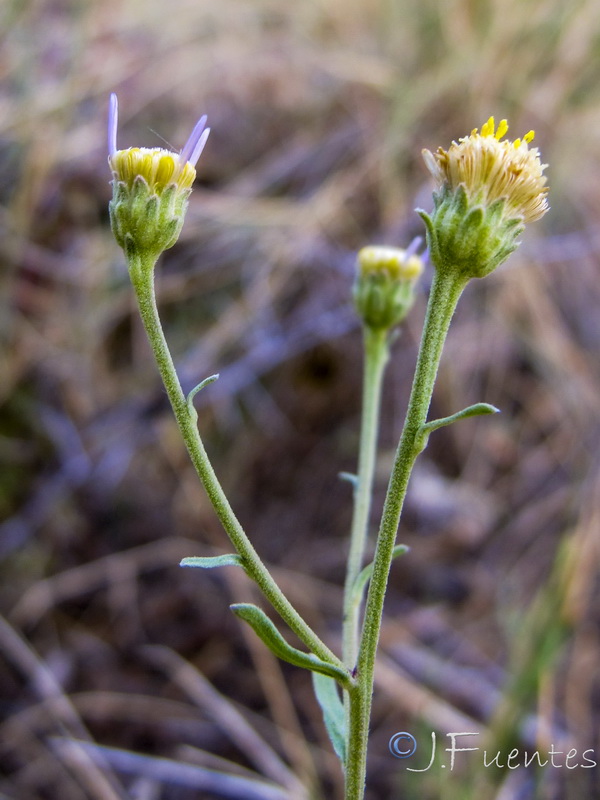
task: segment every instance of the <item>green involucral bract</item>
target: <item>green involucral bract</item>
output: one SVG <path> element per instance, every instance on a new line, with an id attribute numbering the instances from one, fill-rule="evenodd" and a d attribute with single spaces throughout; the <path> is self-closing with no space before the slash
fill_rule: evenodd
<path id="1" fill-rule="evenodd" d="M 420 257 L 403 249 L 386 246 L 368 246 L 359 251 L 357 261 L 357 273 L 353 288 L 353 297 L 356 310 L 364 325 L 373 330 L 388 330 L 396 326 L 404 319 L 414 302 L 414 286 L 423 269 L 423 263 Z"/>
<path id="2" fill-rule="evenodd" d="M 113 197 L 109 206 L 112 230 L 116 240 L 125 252 L 128 258 L 140 257 L 157 259 L 160 254 L 174 245 L 179 237 L 183 224 L 191 189 L 182 189 L 175 183 L 169 184 L 160 194 L 154 193 L 143 175 L 137 175 L 130 187 L 115 174 L 113 185 Z"/>
<path id="3" fill-rule="evenodd" d="M 523 232 L 524 226 L 521 218 L 504 218 L 503 212 L 506 201 L 500 199 L 488 207 L 470 199 L 464 187 L 460 186 L 454 191 L 447 187 L 434 194 L 434 211 L 431 217 L 423 211 L 418 212 L 426 224 L 428 245 L 432 263 L 440 271 L 456 270 L 466 277 L 471 278 L 485 277 L 508 258 L 518 245 L 517 237 Z"/>

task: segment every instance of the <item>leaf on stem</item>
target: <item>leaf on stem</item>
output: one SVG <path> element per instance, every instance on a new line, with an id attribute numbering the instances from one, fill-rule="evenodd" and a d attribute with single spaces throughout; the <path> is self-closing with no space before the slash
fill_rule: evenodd
<path id="1" fill-rule="evenodd" d="M 348 472 L 343 471 L 338 474 L 338 477 L 343 481 L 350 483 L 355 490 L 357 488 L 359 480 L 358 475 Z"/>
<path id="2" fill-rule="evenodd" d="M 225 566 L 243 566 L 243 560 L 241 556 L 237 554 L 223 554 L 223 555 L 211 557 L 186 557 L 180 562 L 180 566 L 185 567 L 197 567 L 207 569 Z"/>
<path id="3" fill-rule="evenodd" d="M 274 654 L 282 660 L 300 667 L 332 677 L 347 687 L 351 683 L 349 673 L 345 670 L 324 661 L 313 654 L 303 652 L 293 647 L 286 642 L 273 623 L 262 610 L 253 604 L 241 603 L 229 606 L 234 614 L 248 623 L 259 637 Z"/>
<path id="4" fill-rule="evenodd" d="M 419 428 L 415 437 L 415 447 L 420 452 L 426 447 L 429 436 L 431 432 L 445 426 L 450 425 L 459 420 L 476 416 L 500 413 L 500 410 L 494 406 L 486 403 L 477 403 L 466 408 L 450 416 L 434 420 L 426 423 Z"/>
<path id="5" fill-rule="evenodd" d="M 346 724 L 344 707 L 338 692 L 337 684 L 333 679 L 325 675 L 313 671 L 312 676 L 314 691 L 322 711 L 325 726 L 335 751 L 344 766 L 346 758 Z"/>
<path id="6" fill-rule="evenodd" d="M 197 413 L 195 407 L 194 409 L 193 401 L 196 395 L 204 388 L 219 379 L 219 374 L 215 374 L 206 378 L 194 387 L 188 394 L 186 400 L 188 409 L 191 416 L 195 419 L 197 419 Z"/>
<path id="7" fill-rule="evenodd" d="M 373 570 L 373 561 L 361 571 L 356 579 L 353 590 L 353 601 L 355 605 L 359 605 L 362 600 L 366 586 L 371 577 Z M 409 547 L 405 545 L 398 545 L 393 548 L 392 557 L 393 560 L 409 551 Z"/>

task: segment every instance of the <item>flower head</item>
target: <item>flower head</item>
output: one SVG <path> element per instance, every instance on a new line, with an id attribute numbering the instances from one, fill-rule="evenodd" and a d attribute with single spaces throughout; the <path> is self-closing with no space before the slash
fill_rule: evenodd
<path id="1" fill-rule="evenodd" d="M 518 245 L 517 238 L 526 223 L 540 219 L 548 210 L 546 178 L 543 173 L 547 165 L 541 163 L 538 149 L 529 146 L 535 136 L 533 130 L 513 141 L 502 139 L 509 129 L 506 120 L 502 120 L 496 129 L 494 118 L 490 117 L 479 132 L 475 128 L 470 135 L 452 143 L 447 151 L 440 147 L 434 154 L 424 149 L 423 157 L 438 186 L 438 192 L 434 193 L 434 215 L 421 214 L 427 225 L 432 260 L 437 268 L 443 261 L 446 267 L 461 268 L 467 277 L 483 277 L 508 257 Z"/>
<path id="2" fill-rule="evenodd" d="M 407 250 L 383 245 L 372 245 L 362 248 L 358 254 L 358 266 L 362 275 L 387 273 L 391 277 L 397 280 L 415 281 L 423 270 L 423 259 L 415 253 L 422 239 L 417 237 Z"/>
<path id="3" fill-rule="evenodd" d="M 117 149 L 118 104 L 116 94 L 110 96 L 108 123 L 108 160 L 113 176 L 113 199 L 110 204 L 111 222 L 114 235 L 127 254 L 136 255 L 145 254 L 156 257 L 175 243 L 180 233 L 192 184 L 196 176 L 195 166 L 208 138 L 210 129 L 206 127 L 206 115 L 198 121 L 182 151 L 178 153 L 161 148 L 130 148 L 122 150 Z"/>
<path id="4" fill-rule="evenodd" d="M 526 223 L 539 219 L 548 211 L 546 177 L 542 174 L 547 165 L 541 164 L 538 149 L 528 147 L 536 135 L 533 130 L 512 142 L 507 140 L 501 141 L 508 130 L 507 120 L 502 120 L 496 130 L 493 116 L 482 127 L 480 134 L 475 128 L 470 135 L 452 143 L 447 152 L 441 147 L 433 154 L 427 150 L 422 151 L 427 166 L 441 188 L 447 185 L 453 190 L 463 185 L 469 197 L 489 206 L 496 200 L 505 200 L 504 215 L 519 218 Z"/>
<path id="5" fill-rule="evenodd" d="M 130 148 L 123 150 L 117 150 L 118 105 L 117 96 L 113 93 L 110 98 L 108 122 L 108 136 L 109 164 L 116 180 L 122 181 L 131 187 L 137 175 L 143 177 L 154 191 L 159 195 L 170 183 L 175 183 L 182 189 L 191 188 L 196 175 L 195 166 L 207 141 L 211 129 L 206 127 L 207 115 L 202 116 L 195 126 L 187 142 L 181 152 L 177 153 L 161 148 Z"/>
<path id="6" fill-rule="evenodd" d="M 406 250 L 389 246 L 366 246 L 359 251 L 357 259 L 357 275 L 353 291 L 355 307 L 364 324 L 373 329 L 389 329 L 400 323 L 414 303 L 414 286 L 423 269 L 423 258 L 416 254 L 423 239 L 417 237 Z"/>

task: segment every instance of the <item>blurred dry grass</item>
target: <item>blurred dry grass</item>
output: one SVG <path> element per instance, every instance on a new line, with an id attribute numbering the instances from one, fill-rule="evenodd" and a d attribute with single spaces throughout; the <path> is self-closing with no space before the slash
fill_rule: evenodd
<path id="1" fill-rule="evenodd" d="M 348 302 L 354 250 L 371 241 L 405 244 L 422 229 L 413 207 L 428 207 L 430 187 L 418 153 L 462 135 L 492 114 L 508 117 L 517 134 L 533 127 L 550 170 L 552 213 L 528 232 L 520 252 L 491 279 L 470 287 L 454 323 L 434 401 L 440 415 L 481 399 L 500 406 L 502 415 L 445 429 L 434 436 L 413 480 L 402 536 L 412 552 L 393 569 L 374 718 L 369 798 L 564 798 L 572 800 L 600 795 L 599 770 L 486 771 L 465 759 L 449 780 L 440 769 L 412 777 L 388 754 L 387 739 L 397 730 L 479 730 L 488 743 L 529 747 L 561 741 L 600 753 L 599 467 L 600 231 L 600 11 L 596 0 L 313 0 L 291 5 L 280 0 L 104 0 L 5 0 L 0 10 L 0 238 L 2 303 L 0 380 L 1 654 L 0 794 L 5 798 L 39 799 L 268 797 L 340 796 L 340 781 L 305 674 L 279 666 L 232 617 L 226 604 L 253 596 L 251 587 L 229 569 L 216 575 L 178 570 L 180 557 L 228 549 L 188 464 L 134 313 L 121 255 L 110 236 L 106 208 L 109 196 L 104 129 L 108 92 L 118 91 L 121 107 L 120 144 L 183 143 L 197 115 L 207 112 L 213 132 L 203 158 L 182 241 L 164 257 L 160 279 L 161 308 L 186 384 L 219 370 L 222 379 L 204 393 L 200 423 L 218 473 L 258 547 L 304 614 L 336 644 L 350 496 L 336 473 L 354 468 L 360 393 L 360 341 Z M 424 306 L 424 292 L 396 350 L 387 385 L 378 496 L 382 494 L 404 408 Z"/>

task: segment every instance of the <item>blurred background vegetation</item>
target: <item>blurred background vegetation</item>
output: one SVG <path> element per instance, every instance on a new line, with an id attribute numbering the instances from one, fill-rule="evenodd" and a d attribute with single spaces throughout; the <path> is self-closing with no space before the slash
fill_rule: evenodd
<path id="1" fill-rule="evenodd" d="M 306 673 L 278 664 L 228 610 L 228 602 L 256 599 L 245 578 L 231 568 L 209 573 L 178 568 L 180 557 L 227 552 L 228 544 L 187 460 L 136 316 L 123 259 L 109 232 L 105 129 L 108 94 L 118 92 L 121 114 L 118 144 L 181 147 L 199 114 L 207 112 L 212 129 L 181 240 L 160 263 L 159 296 L 166 329 L 186 388 L 217 371 L 222 377 L 199 397 L 201 428 L 218 474 L 246 528 L 288 594 L 328 641 L 337 646 L 351 494 L 337 473 L 354 469 L 360 408 L 361 341 L 349 300 L 356 248 L 374 242 L 404 246 L 423 229 L 414 207 L 431 208 L 431 185 L 419 153 L 466 134 L 492 115 L 508 118 L 515 137 L 532 128 L 549 169 L 551 213 L 525 233 L 523 245 L 506 266 L 466 291 L 449 338 L 432 410 L 440 417 L 478 400 L 496 404 L 503 414 L 446 428 L 433 436 L 413 478 L 400 538 L 412 551 L 394 566 L 386 609 L 370 755 L 368 799 L 575 799 L 600 796 L 599 768 L 483 769 L 480 754 L 460 754 L 453 773 L 437 765 L 413 775 L 387 751 L 392 733 L 411 730 L 422 744 L 412 766 L 426 766 L 432 730 L 444 748 L 448 731 L 478 731 L 489 752 L 557 749 L 600 752 L 600 406 L 600 162 L 600 11 L 597 0 L 79 0 L 4 0 L 0 8 L 0 338 L 0 709 L 0 796 L 17 800 L 69 800 L 340 797 L 341 783 Z M 415 308 L 395 348 L 386 383 L 375 522 L 403 417 L 430 278 L 426 276 Z"/>

